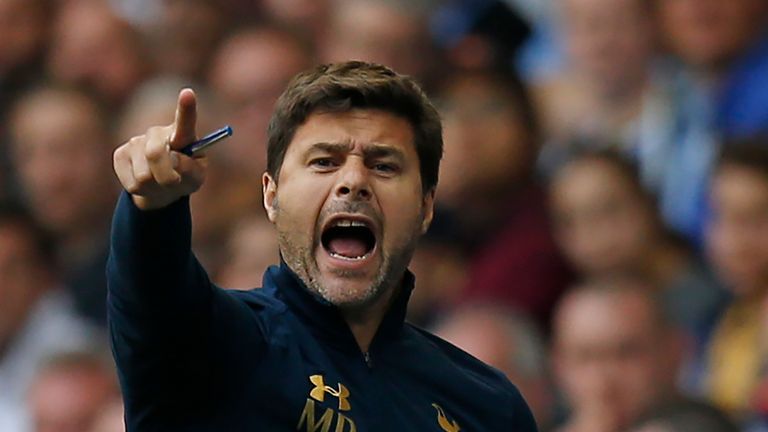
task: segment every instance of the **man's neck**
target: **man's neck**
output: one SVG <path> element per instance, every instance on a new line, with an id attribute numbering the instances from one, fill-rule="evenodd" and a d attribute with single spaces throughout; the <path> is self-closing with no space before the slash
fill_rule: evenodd
<path id="1" fill-rule="evenodd" d="M 386 290 L 384 294 L 370 305 L 360 308 L 342 309 L 342 314 L 360 348 L 363 353 L 367 353 L 374 338 L 385 316 L 389 310 L 393 301 L 401 290 L 399 284 L 394 287 Z"/>

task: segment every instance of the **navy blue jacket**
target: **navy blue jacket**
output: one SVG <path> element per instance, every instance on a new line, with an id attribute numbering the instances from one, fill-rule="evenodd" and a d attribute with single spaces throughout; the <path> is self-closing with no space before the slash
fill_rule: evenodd
<path id="1" fill-rule="evenodd" d="M 270 267 L 265 274 L 262 289 L 235 291 L 221 289 L 212 284 L 190 250 L 191 225 L 188 198 L 162 209 L 144 212 L 136 208 L 127 194 L 123 192 L 114 217 L 108 273 L 109 286 L 108 309 L 112 345 L 125 402 L 128 431 L 315 431 L 319 432 L 426 431 L 537 431 L 532 415 L 517 389 L 500 373 L 439 338 L 404 322 L 407 303 L 414 280 L 408 272 L 400 293 L 374 337 L 368 355 L 363 354 L 337 308 L 310 292 L 286 265 Z"/>

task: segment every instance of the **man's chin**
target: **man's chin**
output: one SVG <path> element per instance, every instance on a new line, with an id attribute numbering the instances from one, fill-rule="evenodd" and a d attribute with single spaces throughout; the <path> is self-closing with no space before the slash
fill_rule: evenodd
<path id="1" fill-rule="evenodd" d="M 317 279 L 318 287 L 320 294 L 325 300 L 342 309 L 354 309 L 368 306 L 373 303 L 381 295 L 377 292 L 373 278 L 363 272 L 344 270 L 334 270 L 329 272 L 325 272 Z"/>

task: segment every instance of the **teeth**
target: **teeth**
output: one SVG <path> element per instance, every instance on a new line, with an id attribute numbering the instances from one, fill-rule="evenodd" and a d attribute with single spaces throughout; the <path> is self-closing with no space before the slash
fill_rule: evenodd
<path id="1" fill-rule="evenodd" d="M 364 259 L 367 255 L 355 257 L 349 257 L 338 254 L 333 252 L 329 252 L 330 255 L 335 258 L 352 261 L 360 260 Z"/>
<path id="2" fill-rule="evenodd" d="M 354 220 L 341 219 L 336 221 L 333 224 L 334 227 L 365 227 L 366 225 L 365 223 L 360 221 Z"/>

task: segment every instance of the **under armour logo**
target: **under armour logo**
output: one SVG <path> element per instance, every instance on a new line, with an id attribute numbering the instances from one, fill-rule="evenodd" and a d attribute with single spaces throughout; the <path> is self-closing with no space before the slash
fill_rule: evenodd
<path id="1" fill-rule="evenodd" d="M 310 391 L 310 397 L 319 402 L 323 402 L 326 393 L 338 398 L 339 404 L 338 410 L 342 411 L 347 411 L 351 409 L 348 399 L 350 395 L 349 391 L 345 386 L 340 383 L 338 385 L 338 389 L 325 385 L 323 375 L 314 375 L 309 377 L 310 382 L 316 387 Z"/>
<path id="2" fill-rule="evenodd" d="M 449 421 L 442 407 L 435 403 L 432 403 L 432 405 L 436 410 L 438 415 L 437 420 L 439 425 L 444 431 L 449 432 L 459 432 L 461 428 L 455 420 Z"/>

